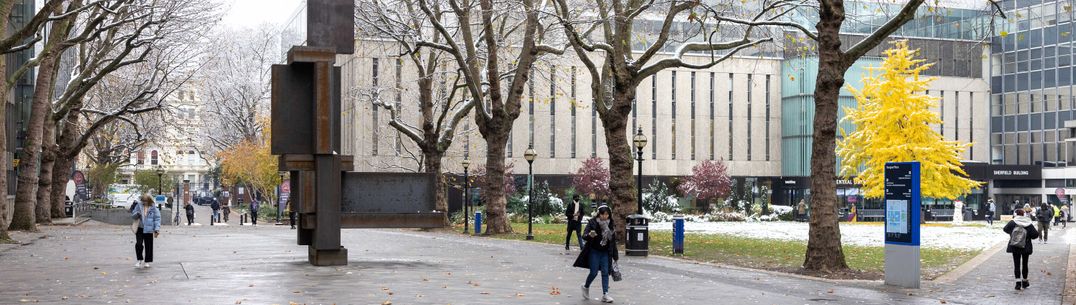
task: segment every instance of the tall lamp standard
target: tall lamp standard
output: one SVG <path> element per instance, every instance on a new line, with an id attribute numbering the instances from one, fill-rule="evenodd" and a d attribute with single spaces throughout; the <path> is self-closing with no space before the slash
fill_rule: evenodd
<path id="1" fill-rule="evenodd" d="M 525 152 L 524 156 L 528 163 L 528 196 L 529 200 L 528 205 L 528 235 L 526 236 L 526 240 L 533 240 L 534 238 L 532 233 L 533 213 L 533 205 L 534 201 L 533 194 L 533 162 L 536 156 L 536 152 L 531 145 Z"/>
<path id="2" fill-rule="evenodd" d="M 163 166 L 158 165 L 156 169 L 156 173 L 158 176 L 158 188 L 157 190 L 158 194 L 163 194 L 163 177 L 164 171 Z"/>
<path id="3" fill-rule="evenodd" d="M 465 234 L 469 233 L 469 228 L 470 224 L 469 219 L 469 207 L 470 203 L 469 196 L 469 184 L 468 169 L 470 164 L 469 160 L 465 158 L 461 163 L 464 170 L 464 190 L 463 188 L 464 195 L 464 199 L 463 206 L 465 219 L 464 226 L 464 232 Z"/>
<path id="4" fill-rule="evenodd" d="M 638 169 L 637 182 L 638 197 L 637 199 L 638 203 L 637 208 L 637 214 L 642 215 L 642 175 L 643 167 L 642 169 L 643 157 L 643 149 L 647 143 L 647 139 L 643 133 L 642 128 L 638 127 L 636 135 L 633 137 L 633 141 L 637 150 Z"/>

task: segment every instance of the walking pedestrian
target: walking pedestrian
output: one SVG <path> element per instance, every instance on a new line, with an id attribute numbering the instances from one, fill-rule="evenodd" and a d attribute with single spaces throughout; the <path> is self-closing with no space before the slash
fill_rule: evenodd
<path id="1" fill-rule="evenodd" d="M 227 223 L 229 221 L 230 211 L 231 213 L 229 197 L 228 199 L 226 196 L 222 207 L 223 221 L 223 222 Z"/>
<path id="2" fill-rule="evenodd" d="M 1054 226 L 1058 225 L 1058 223 L 1061 219 L 1061 209 L 1059 208 L 1055 205 L 1050 205 L 1050 206 L 1052 210 L 1052 221 Z"/>
<path id="3" fill-rule="evenodd" d="M 612 303 L 613 299 L 609 296 L 609 277 L 612 266 L 619 258 L 617 250 L 615 235 L 615 223 L 611 218 L 611 209 L 604 205 L 597 208 L 597 216 L 590 219 L 583 233 L 586 240 L 586 245 L 572 266 L 590 269 L 584 285 L 581 287 L 583 298 L 589 300 L 589 287 L 600 271 L 601 272 L 602 290 L 603 294 L 601 301 L 605 303 Z"/>
<path id="4" fill-rule="evenodd" d="M 153 205 L 153 199 L 147 195 L 141 196 L 141 204 L 136 205 L 132 212 L 132 219 L 135 219 L 139 224 L 135 232 L 136 238 L 136 242 L 135 246 L 137 262 L 134 268 L 149 268 L 152 261 L 153 263 L 153 241 L 159 234 L 161 219 L 160 211 L 157 207 Z"/>
<path id="5" fill-rule="evenodd" d="M 212 216 L 211 217 L 211 225 L 213 225 L 215 221 L 216 222 L 220 222 L 220 205 L 219 201 L 215 198 L 214 197 L 211 201 Z"/>
<path id="6" fill-rule="evenodd" d="M 573 231 L 581 250 L 583 247 L 583 241 L 581 235 L 582 225 L 581 221 L 585 213 L 580 203 L 580 196 L 575 195 L 572 202 L 568 204 L 565 213 L 567 221 L 567 234 L 565 238 L 565 250 L 570 250 L 570 242 Z"/>
<path id="7" fill-rule="evenodd" d="M 252 199 L 250 205 L 251 217 L 251 221 L 252 225 L 256 226 L 258 224 L 257 223 L 259 204 L 257 199 Z"/>
<path id="8" fill-rule="evenodd" d="M 1048 232 L 1049 228 L 1053 215 L 1053 209 L 1048 203 L 1044 202 L 1039 205 L 1036 214 L 1036 218 L 1038 222 L 1039 227 L 1038 228 L 1042 236 L 1042 243 L 1046 243 L 1048 239 Z"/>
<path id="9" fill-rule="evenodd" d="M 189 227 L 193 222 L 195 214 L 194 210 L 194 206 L 190 203 L 188 202 L 187 204 L 186 202 L 184 207 L 188 224 Z"/>
<path id="10" fill-rule="evenodd" d="M 1028 260 L 1033 251 L 1033 245 L 1032 240 L 1037 238 L 1041 235 L 1035 228 L 1031 219 L 1024 210 L 1016 210 L 1013 220 L 1007 223 L 1003 229 L 1005 233 L 1010 235 L 1010 240 L 1006 252 L 1012 253 L 1014 265 L 1014 276 L 1016 280 L 1015 290 L 1020 290 L 1029 287 L 1028 274 Z"/>
<path id="11" fill-rule="evenodd" d="M 799 221 L 803 222 L 807 221 L 807 204 L 806 204 L 804 199 L 801 199 L 797 205 L 797 217 Z"/>
<path id="12" fill-rule="evenodd" d="M 293 201 L 290 197 L 287 201 L 285 211 L 288 215 L 291 229 L 295 229 L 296 211 L 295 213 L 293 205 Z"/>
<path id="13" fill-rule="evenodd" d="M 996 205 L 993 198 L 989 198 L 991 199 L 988 199 L 988 209 L 986 215 L 988 225 L 992 226 L 996 211 Z"/>

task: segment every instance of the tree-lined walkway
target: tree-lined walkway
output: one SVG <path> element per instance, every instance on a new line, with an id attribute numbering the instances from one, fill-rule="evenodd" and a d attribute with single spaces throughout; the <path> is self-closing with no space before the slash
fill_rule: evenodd
<path id="1" fill-rule="evenodd" d="M 133 240 L 126 227 L 91 224 L 75 227 L 45 227 L 48 238 L 0 253 L 0 272 L 8 283 L 0 287 L 0 303 L 12 304 L 24 301 L 52 304 L 154 303 L 159 304 L 280 304 L 295 303 L 378 304 L 388 301 L 398 304 L 589 304 L 580 298 L 579 288 L 586 271 L 569 267 L 575 255 L 564 255 L 560 246 L 446 234 L 383 230 L 345 230 L 342 237 L 350 252 L 350 265 L 338 267 L 313 267 L 307 264 L 305 247 L 295 246 L 295 232 L 284 226 L 165 227 L 155 249 L 156 260 L 150 269 L 133 269 Z M 939 300 L 910 295 L 905 291 L 879 289 L 878 282 L 835 283 L 762 272 L 738 270 L 655 257 L 647 258 L 624 257 L 622 264 L 626 280 L 612 284 L 616 304 L 712 304 L 720 299 L 741 304 L 939 304 Z M 592 296 L 600 295 L 599 283 L 592 288 Z"/>

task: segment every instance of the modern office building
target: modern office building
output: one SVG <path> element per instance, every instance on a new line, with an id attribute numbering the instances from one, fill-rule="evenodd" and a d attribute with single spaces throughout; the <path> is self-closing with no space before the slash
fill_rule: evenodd
<path id="1" fill-rule="evenodd" d="M 996 22 L 997 34 L 991 38 L 990 75 L 992 92 L 990 106 L 990 163 L 1012 167 L 1015 173 L 1009 179 L 993 181 L 991 193 L 1006 211 L 1011 210 L 1011 203 L 1035 203 L 1045 201 L 1053 203 L 1068 202 L 1076 188 L 1076 131 L 1076 119 L 1073 114 L 1076 104 L 1073 88 L 1076 70 L 1073 66 L 1073 57 L 1076 53 L 1073 36 L 1076 31 L 1073 13 L 1074 3 L 1070 0 L 1005 0 L 998 3 L 1010 20 Z"/>

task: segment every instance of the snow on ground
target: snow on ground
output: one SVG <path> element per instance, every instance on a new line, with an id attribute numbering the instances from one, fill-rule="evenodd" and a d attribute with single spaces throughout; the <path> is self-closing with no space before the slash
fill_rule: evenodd
<path id="1" fill-rule="evenodd" d="M 766 238 L 773 239 L 806 241 L 808 237 L 808 224 L 803 222 L 685 222 L 685 229 L 688 233 L 723 234 L 753 238 Z M 1008 238 L 1007 234 L 1001 231 L 1001 224 L 995 223 L 995 227 L 977 226 L 922 226 L 921 231 L 921 246 L 927 248 L 985 249 Z M 868 246 L 884 246 L 884 226 L 880 224 L 854 224 L 841 222 L 840 227 L 843 244 L 850 244 Z M 673 225 L 669 222 L 650 223 L 650 230 L 661 231 L 671 231 Z"/>

